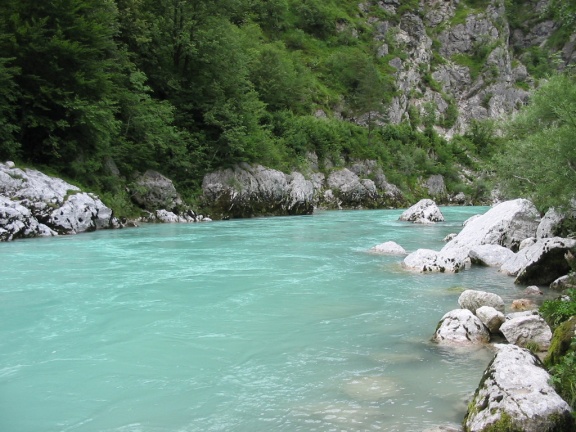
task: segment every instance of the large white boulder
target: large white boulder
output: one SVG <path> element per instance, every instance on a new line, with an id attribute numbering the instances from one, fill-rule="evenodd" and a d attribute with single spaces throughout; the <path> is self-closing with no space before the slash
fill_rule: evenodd
<path id="1" fill-rule="evenodd" d="M 473 313 L 466 309 L 456 309 L 447 313 L 442 317 L 434 334 L 432 340 L 440 344 L 459 345 L 466 345 L 487 343 L 490 338 L 489 332 L 480 320 Z"/>
<path id="2" fill-rule="evenodd" d="M 402 221 L 407 221 L 415 223 L 427 224 L 444 221 L 444 217 L 440 210 L 434 201 L 429 199 L 423 199 L 403 212 L 399 218 Z"/>
<path id="3" fill-rule="evenodd" d="M 538 226 L 539 214 L 536 208 L 530 201 L 523 199 L 518 199 L 500 203 L 481 216 L 469 220 L 459 234 L 442 248 L 441 252 L 450 252 L 463 258 L 468 257 L 470 251 L 474 246 L 483 245 L 499 245 L 513 250 L 517 250 L 522 240 L 529 237 L 534 237 Z"/>
<path id="4" fill-rule="evenodd" d="M 513 345 L 496 344 L 497 352 L 494 358 L 487 368 L 470 404 L 464 422 L 464 430 L 468 432 L 481 432 L 489 430 L 515 430 L 528 432 L 557 431 L 575 431 L 570 407 L 556 392 L 549 382 L 551 377 L 542 366 L 537 357 L 527 350 Z"/>
<path id="5" fill-rule="evenodd" d="M 503 299 L 499 295 L 483 291 L 473 290 L 465 290 L 459 297 L 458 302 L 461 308 L 470 310 L 472 313 L 476 313 L 477 309 L 483 306 L 488 306 L 492 307 L 498 311 L 504 313 L 505 308 Z"/>
<path id="6" fill-rule="evenodd" d="M 524 347 L 529 343 L 534 343 L 538 344 L 540 350 L 546 350 L 550 345 L 552 337 L 552 331 L 544 319 L 538 314 L 531 314 L 520 316 L 507 320 L 501 325 L 500 330 L 508 342 L 512 344 Z"/>

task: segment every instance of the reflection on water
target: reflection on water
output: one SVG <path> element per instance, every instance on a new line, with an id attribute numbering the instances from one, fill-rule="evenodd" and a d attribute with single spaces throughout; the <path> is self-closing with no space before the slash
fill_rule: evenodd
<path id="1" fill-rule="evenodd" d="M 396 222 L 401 211 L 320 212 L 314 216 L 243 220 L 190 225 L 151 225 L 137 229 L 91 233 L 73 237 L 0 243 L 2 266 L 0 274 L 0 431 L 35 431 L 247 431 L 419 431 L 435 425 L 460 423 L 470 398 L 492 354 L 487 348 L 458 350 L 437 347 L 429 341 L 440 317 L 455 307 L 461 290 L 472 288 L 497 292 L 509 303 L 521 292 L 510 279 L 490 269 L 474 269 L 455 275 L 421 275 L 402 271 L 401 257 L 366 254 L 370 247 L 392 239 L 410 252 L 420 247 L 439 249 L 446 234 L 457 231 L 462 221 L 485 208 L 443 208 L 447 222 L 428 227 Z"/>

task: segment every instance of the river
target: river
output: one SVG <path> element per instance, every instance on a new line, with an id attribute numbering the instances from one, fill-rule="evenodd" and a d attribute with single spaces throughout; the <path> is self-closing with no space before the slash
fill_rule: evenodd
<path id="1" fill-rule="evenodd" d="M 388 431 L 420 431 L 437 424 L 458 424 L 491 356 L 489 349 L 461 350 L 441 348 L 429 341 L 442 314 L 458 307 L 457 298 L 464 288 L 487 290 L 502 295 L 507 304 L 520 293 L 513 280 L 491 269 L 476 268 L 457 274 L 412 274 L 400 268 L 402 257 L 371 255 L 368 248 L 392 239 L 411 252 L 419 248 L 441 249 L 443 236 L 460 230 L 463 220 L 488 208 L 472 207 L 442 207 L 447 222 L 426 226 L 397 222 L 401 210 L 322 211 L 310 216 L 247 219 L 196 224 L 148 225 L 135 229 L 104 231 L 57 238 L 22 240 L 0 245 L 0 430 L 4 432 L 108 431 L 131 432 Z"/>

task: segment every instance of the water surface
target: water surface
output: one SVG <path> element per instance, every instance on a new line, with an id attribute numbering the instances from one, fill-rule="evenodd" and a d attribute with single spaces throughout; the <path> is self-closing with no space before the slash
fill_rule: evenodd
<path id="1" fill-rule="evenodd" d="M 312 216 L 251 219 L 198 224 L 158 225 L 56 238 L 27 240 L 0 244 L 0 430 L 5 432 L 72 431 L 170 432 L 209 431 L 251 432 L 266 431 L 418 431 L 434 425 L 461 422 L 469 398 L 492 354 L 484 349 L 464 352 L 441 348 L 428 342 L 442 314 L 457 307 L 457 297 L 464 288 L 483 289 L 501 294 L 507 302 L 519 294 L 511 279 L 489 269 L 474 269 L 455 275 L 425 275 L 408 273 L 400 268 L 402 258 L 367 254 L 369 247 L 392 239 L 410 251 L 421 247 L 440 249 L 444 235 L 460 230 L 462 221 L 487 208 L 459 207 L 442 209 L 448 222 L 425 227 L 396 221 L 401 210 L 320 212 Z"/>

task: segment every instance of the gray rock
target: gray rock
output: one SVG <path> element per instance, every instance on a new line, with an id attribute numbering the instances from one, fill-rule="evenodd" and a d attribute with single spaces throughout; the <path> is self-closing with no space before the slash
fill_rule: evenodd
<path id="1" fill-rule="evenodd" d="M 406 251 L 403 247 L 393 241 L 389 241 L 375 246 L 370 249 L 369 252 L 374 253 L 380 254 L 399 255 L 405 255 Z"/>
<path id="2" fill-rule="evenodd" d="M 466 345 L 487 343 L 490 338 L 488 331 L 477 317 L 473 313 L 466 309 L 457 309 L 449 312 L 443 316 L 439 323 L 432 340 L 440 344 L 457 345 Z"/>
<path id="3" fill-rule="evenodd" d="M 402 214 L 398 219 L 402 221 L 407 221 L 415 223 L 432 223 L 444 221 L 444 217 L 435 202 L 429 199 L 423 199 L 406 210 Z"/>
<path id="4" fill-rule="evenodd" d="M 553 281 L 550 285 L 550 289 L 557 290 L 563 290 L 571 288 L 576 288 L 576 279 L 574 275 L 565 275 L 560 277 Z"/>
<path id="5" fill-rule="evenodd" d="M 500 332 L 500 326 L 504 323 L 506 319 L 503 313 L 490 306 L 482 306 L 477 309 L 475 314 L 480 320 L 488 329 L 490 333 L 495 334 Z"/>
<path id="6" fill-rule="evenodd" d="M 407 256 L 403 261 L 402 266 L 408 270 L 424 273 L 429 272 L 439 272 L 456 273 L 467 268 L 469 265 L 469 260 L 463 260 L 458 257 L 452 256 L 449 254 L 443 254 L 433 250 L 427 249 L 419 249 Z"/>
<path id="7" fill-rule="evenodd" d="M 131 189 L 132 195 L 132 200 L 147 211 L 154 211 L 160 209 L 165 209 L 171 212 L 183 204 L 182 200 L 171 180 L 156 171 L 148 170 L 136 179 Z"/>
<path id="8" fill-rule="evenodd" d="M 500 330 L 508 342 L 512 344 L 524 347 L 529 343 L 536 343 L 542 351 L 546 350 L 550 345 L 552 335 L 552 331 L 544 319 L 539 314 L 531 314 L 531 315 L 515 317 L 504 322 L 500 328 Z"/>
<path id="9" fill-rule="evenodd" d="M 42 237 L 59 235 L 56 232 L 36 220 L 29 208 L 22 205 L 5 197 L 0 196 L 0 241 L 9 241 L 21 238 Z"/>
<path id="10" fill-rule="evenodd" d="M 536 238 L 534 237 L 529 237 L 520 242 L 519 249 L 520 250 L 532 246 L 535 242 L 536 244 Z"/>
<path id="11" fill-rule="evenodd" d="M 439 174 L 433 175 L 429 177 L 425 184 L 426 187 L 430 196 L 436 199 L 445 199 L 447 196 L 447 192 L 443 176 Z"/>
<path id="12" fill-rule="evenodd" d="M 461 308 L 470 310 L 472 313 L 476 313 L 477 309 L 483 306 L 488 306 L 492 307 L 498 311 L 503 313 L 505 309 L 504 302 L 502 298 L 499 295 L 482 291 L 474 290 L 466 290 L 459 296 L 458 302 Z"/>
<path id="13" fill-rule="evenodd" d="M 449 234 L 443 238 L 444 243 L 445 242 L 448 242 L 454 239 L 457 235 L 457 233 L 451 233 Z"/>
<path id="14" fill-rule="evenodd" d="M 544 285 L 549 284 L 559 277 L 566 274 L 570 271 L 570 267 L 564 256 L 569 251 L 576 253 L 576 240 L 556 237 L 541 239 L 529 247 L 523 249 L 501 267 L 500 271 L 516 278 L 515 283 L 527 284 Z"/>
<path id="15" fill-rule="evenodd" d="M 488 430 L 504 430 L 507 419 L 511 424 L 505 430 L 521 430 L 527 432 L 537 432 L 557 430 L 564 431 L 573 430 L 574 420 L 571 415 L 569 405 L 560 397 L 549 383 L 550 376 L 541 365 L 537 357 L 527 350 L 511 345 L 496 344 L 497 354 L 487 368 L 470 404 L 464 422 L 464 429 L 469 432 L 480 432 Z"/>
<path id="16" fill-rule="evenodd" d="M 529 286 L 524 290 L 524 294 L 530 296 L 539 296 L 543 295 L 543 293 L 537 286 L 533 285 L 534 286 Z"/>
<path id="17" fill-rule="evenodd" d="M 565 217 L 564 215 L 553 208 L 550 208 L 546 213 L 540 222 L 538 226 L 536 235 L 537 239 L 554 237 L 560 233 L 560 226 L 563 221 Z"/>
<path id="18" fill-rule="evenodd" d="M 499 245 L 478 245 L 472 247 L 469 252 L 469 256 L 473 264 L 478 264 L 486 266 L 500 267 L 507 261 L 513 258 L 515 254 L 511 250 Z"/>

